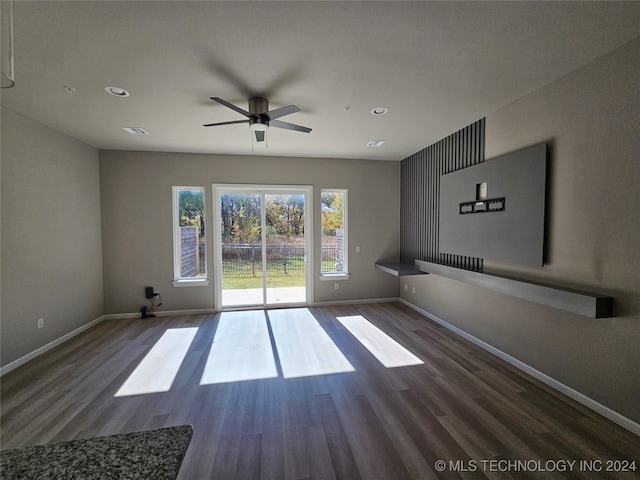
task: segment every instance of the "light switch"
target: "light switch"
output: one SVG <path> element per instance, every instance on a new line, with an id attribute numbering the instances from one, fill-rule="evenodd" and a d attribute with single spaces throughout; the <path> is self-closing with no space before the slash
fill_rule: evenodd
<path id="1" fill-rule="evenodd" d="M 356 253 L 360 253 L 361 252 L 361 248 L 360 245 L 356 245 L 355 248 Z"/>

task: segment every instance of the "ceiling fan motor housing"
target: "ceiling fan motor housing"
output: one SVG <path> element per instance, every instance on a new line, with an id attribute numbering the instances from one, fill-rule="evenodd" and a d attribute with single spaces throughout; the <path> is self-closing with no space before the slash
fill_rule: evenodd
<path id="1" fill-rule="evenodd" d="M 268 111 L 268 100 L 264 98 L 260 97 L 251 97 L 248 103 L 249 111 L 252 115 L 249 119 L 250 128 L 255 131 L 264 131 L 268 125 L 268 122 L 259 115 Z"/>
<path id="2" fill-rule="evenodd" d="M 249 99 L 248 105 L 250 113 L 258 115 L 264 113 L 268 111 L 268 100 L 264 98 L 260 97 L 253 97 Z"/>

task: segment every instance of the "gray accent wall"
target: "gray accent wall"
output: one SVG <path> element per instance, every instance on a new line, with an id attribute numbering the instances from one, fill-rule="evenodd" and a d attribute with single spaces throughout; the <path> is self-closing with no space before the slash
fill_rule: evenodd
<path id="1" fill-rule="evenodd" d="M 638 366 L 640 347 L 640 187 L 640 137 L 637 132 L 640 121 L 640 39 L 637 39 L 486 117 L 486 157 L 491 158 L 541 142 L 549 143 L 548 211 L 545 267 L 533 267 L 485 261 L 484 270 L 488 272 L 614 296 L 614 318 L 590 319 L 435 275 L 401 277 L 402 298 L 630 419 L 640 424 L 640 370 Z"/>
<path id="2" fill-rule="evenodd" d="M 545 205 L 546 163 L 546 144 L 541 143 L 441 176 L 440 181 L 439 238 L 440 252 L 471 256 L 491 260 L 537 266 L 543 266 Z M 502 198 L 504 210 L 461 214 L 460 203 L 476 201 L 477 186 L 482 183 L 487 187 L 487 199 Z"/>
<path id="3" fill-rule="evenodd" d="M 2 333 L 1 364 L 5 365 L 103 316 L 103 283 L 98 150 L 3 107 L 1 114 L 1 329 Z M 44 318 L 44 328 L 37 329 L 38 318 Z"/>
<path id="4" fill-rule="evenodd" d="M 344 302 L 383 298 L 398 298 L 398 280 L 375 269 L 375 261 L 397 260 L 399 243 L 400 163 L 391 161 L 374 161 L 338 159 L 235 156 L 123 151 L 100 151 L 101 196 L 104 262 L 105 310 L 107 314 L 138 312 L 141 306 L 149 304 L 144 297 L 144 287 L 150 285 L 162 294 L 163 310 L 193 310 L 214 308 L 214 282 L 207 286 L 173 287 L 172 186 L 204 186 L 206 194 L 207 267 L 211 281 L 214 272 L 212 246 L 213 218 L 211 196 L 212 183 L 282 185 L 311 185 L 314 189 L 314 292 L 315 302 Z M 320 192 L 322 188 L 348 189 L 349 266 L 350 280 L 339 281 L 339 290 L 335 290 L 333 281 L 320 281 Z"/>
<path id="5" fill-rule="evenodd" d="M 401 161 L 401 233 L 400 254 L 402 263 L 412 264 L 416 259 L 445 264 L 476 271 L 482 271 L 482 259 L 454 254 L 442 254 L 439 245 L 439 222 L 440 176 L 484 162 L 485 120 L 481 119 L 438 142 Z"/>

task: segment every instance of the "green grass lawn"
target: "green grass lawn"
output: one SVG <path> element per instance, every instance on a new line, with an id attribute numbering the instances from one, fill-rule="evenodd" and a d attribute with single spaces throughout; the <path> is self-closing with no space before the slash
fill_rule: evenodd
<path id="1" fill-rule="evenodd" d="M 222 287 L 224 289 L 241 289 L 262 288 L 262 277 L 242 278 L 226 276 L 223 276 Z M 305 285 L 305 279 L 304 275 L 279 275 L 266 278 L 268 287 L 296 287 Z"/>
<path id="2" fill-rule="evenodd" d="M 304 261 L 301 259 L 291 258 L 288 262 L 289 267 L 295 272 L 289 274 L 279 273 L 275 275 L 268 276 L 268 287 L 296 287 L 305 285 L 305 279 L 304 275 L 300 270 L 304 269 Z M 241 274 L 236 275 L 231 271 L 227 271 L 227 268 L 232 269 L 233 267 L 224 267 L 222 286 L 223 289 L 239 289 L 262 288 L 262 276 L 251 277 L 247 277 Z M 334 264 L 332 260 L 323 260 L 323 271 L 332 269 Z M 250 263 L 243 267 L 250 270 Z"/>

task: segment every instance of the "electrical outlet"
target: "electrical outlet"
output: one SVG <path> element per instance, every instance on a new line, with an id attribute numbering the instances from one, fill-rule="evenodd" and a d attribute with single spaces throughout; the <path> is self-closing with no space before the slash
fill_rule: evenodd
<path id="1" fill-rule="evenodd" d="M 356 245 L 355 247 L 355 251 L 356 253 L 360 253 L 361 251 L 361 247 L 360 245 Z"/>
<path id="2" fill-rule="evenodd" d="M 335 290 L 339 290 L 339 283 L 334 283 L 334 288 Z"/>
<path id="3" fill-rule="evenodd" d="M 37 325 L 38 329 L 43 328 L 44 324 L 44 318 L 39 318 L 37 321 Z"/>

